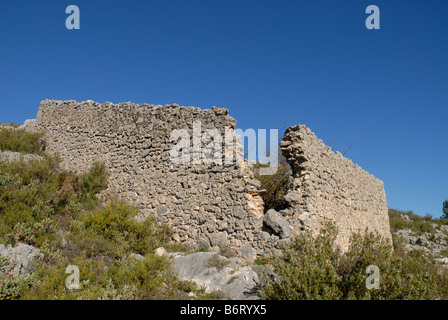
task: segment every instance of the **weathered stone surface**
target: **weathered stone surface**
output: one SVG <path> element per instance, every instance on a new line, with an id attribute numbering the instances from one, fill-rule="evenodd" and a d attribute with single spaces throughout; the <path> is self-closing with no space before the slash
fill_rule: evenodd
<path id="1" fill-rule="evenodd" d="M 4 273 L 12 273 L 16 276 L 21 275 L 32 273 L 34 264 L 36 258 L 43 258 L 44 255 L 36 248 L 27 244 L 19 243 L 17 246 L 13 247 L 10 245 L 6 246 L 4 245 L 0 245 L 0 256 L 4 256 L 9 258 L 9 263 L 4 269 Z"/>
<path id="2" fill-rule="evenodd" d="M 225 295 L 231 299 L 253 299 L 257 298 L 253 291 L 254 288 L 259 282 L 257 274 L 248 266 L 240 266 L 239 263 L 232 263 L 231 259 L 228 259 L 215 253 L 205 252 L 200 252 L 182 256 L 178 256 L 173 259 L 174 264 L 174 268 L 181 280 L 186 280 L 194 282 L 200 288 L 205 288 L 206 292 L 222 291 Z M 211 259 L 215 259 L 218 263 L 218 267 L 214 265 Z"/>
<path id="3" fill-rule="evenodd" d="M 273 209 L 269 209 L 266 213 L 264 217 L 264 221 L 265 225 L 274 231 L 274 233 L 279 235 L 281 239 L 284 239 L 289 237 L 292 235 L 290 226 L 287 220 L 279 213 Z"/>
<path id="4" fill-rule="evenodd" d="M 225 232 L 218 232 L 210 235 L 210 240 L 211 246 L 215 247 L 219 247 L 221 248 L 227 246 L 228 243 L 227 238 L 227 233 Z"/>
<path id="5" fill-rule="evenodd" d="M 239 253 L 240 256 L 248 261 L 253 261 L 256 257 L 256 251 L 253 247 L 248 244 L 245 244 L 240 248 Z"/>
<path id="6" fill-rule="evenodd" d="M 155 255 L 158 256 L 167 256 L 168 254 L 168 252 L 162 247 L 160 247 L 155 250 Z"/>
<path id="7" fill-rule="evenodd" d="M 29 161 L 36 160 L 40 160 L 44 159 L 41 156 L 33 154 L 23 154 L 19 152 L 3 151 L 0 150 L 0 161 L 7 162 L 9 163 L 15 161 L 22 159 L 27 162 Z"/>
<path id="8" fill-rule="evenodd" d="M 297 217 L 300 222 L 305 228 L 310 229 L 312 225 L 312 222 L 310 218 L 310 214 L 309 212 L 305 212 L 303 213 Z"/>
<path id="9" fill-rule="evenodd" d="M 446 260 L 445 253 L 448 249 L 448 234 L 447 236 L 448 226 L 443 225 L 439 227 L 436 223 L 431 222 L 430 225 L 433 230 L 430 232 L 426 232 L 419 234 L 417 234 L 410 229 L 402 229 L 395 231 L 395 236 L 402 241 L 403 249 L 406 251 L 411 251 L 418 250 L 422 251 L 439 262 L 442 262 Z M 404 214 L 400 217 L 405 221 L 409 221 L 409 216 Z"/>
<path id="10" fill-rule="evenodd" d="M 116 104 L 108 103 L 45 100 L 41 102 L 34 129 L 45 129 L 46 152 L 60 155 L 62 168 L 77 172 L 86 171 L 94 161 L 103 161 L 110 172 L 108 189 L 102 194 L 103 198 L 116 197 L 138 207 L 142 218 L 155 214 L 158 222 L 169 224 L 175 233 L 172 238 L 192 248 L 199 248 L 199 241 L 210 241 L 212 246 L 229 246 L 237 248 L 247 244 L 255 248 L 256 234 L 262 227 L 263 202 L 257 189 L 260 184 L 254 178 L 252 170 L 242 161 L 237 161 L 235 156 L 242 154 L 242 148 L 234 129 L 237 122 L 228 115 L 228 110 L 220 108 L 204 109 L 174 105 L 156 105 L 125 103 Z M 204 156 L 210 143 L 204 140 L 200 144 L 202 150 L 196 150 L 193 139 L 193 131 L 198 130 L 205 140 L 208 130 L 214 128 L 221 132 L 223 152 L 221 164 L 209 163 L 193 163 L 194 155 Z M 177 129 L 189 132 L 192 155 L 189 163 L 173 163 L 170 153 L 178 141 L 171 139 L 172 132 Z M 269 251 L 276 244 L 266 243 L 261 246 Z M 226 162 L 226 155 L 232 155 L 232 161 Z"/>
<path id="11" fill-rule="evenodd" d="M 30 132 L 35 132 L 37 131 L 37 127 L 36 126 L 37 122 L 36 119 L 27 119 L 20 127 L 19 125 L 19 129 L 24 129 Z"/>
<path id="12" fill-rule="evenodd" d="M 293 171 L 289 184 L 289 190 L 285 198 L 289 204 L 293 214 L 289 222 L 293 227 L 295 234 L 305 228 L 317 233 L 326 220 L 336 224 L 339 232 L 337 242 L 343 251 L 347 249 L 350 237 L 353 232 L 363 232 L 367 227 L 369 231 L 378 231 L 384 238 L 391 239 L 388 211 L 385 192 L 383 182 L 359 167 L 340 153 L 332 150 L 319 139 L 315 135 L 311 130 L 303 125 L 297 125 L 287 129 L 281 144 L 282 151 Z"/>

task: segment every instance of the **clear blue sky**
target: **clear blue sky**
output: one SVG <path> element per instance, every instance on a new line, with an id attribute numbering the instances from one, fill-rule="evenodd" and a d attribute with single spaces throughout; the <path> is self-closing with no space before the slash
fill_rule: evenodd
<path id="1" fill-rule="evenodd" d="M 389 207 L 441 216 L 443 201 L 448 195 L 448 1 L 398 0 L 315 0 L 311 1 L 213 0 L 151 1 L 47 0 L 41 1 L 1 0 L 0 8 L 0 121 L 21 123 L 28 118 L 35 118 L 40 101 L 46 99 L 64 99 L 163 104 L 173 103 L 204 108 L 215 106 L 228 108 L 241 129 L 281 129 L 299 123 L 305 124 L 334 149 L 343 151 L 357 138 L 347 156 L 385 182 Z M 79 6 L 81 13 L 81 30 L 67 30 L 65 8 L 72 4 Z M 373 4 L 381 9 L 381 30 L 366 30 L 366 7 Z"/>

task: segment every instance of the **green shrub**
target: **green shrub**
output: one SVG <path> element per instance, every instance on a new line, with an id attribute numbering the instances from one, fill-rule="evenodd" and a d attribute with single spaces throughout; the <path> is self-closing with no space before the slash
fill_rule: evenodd
<path id="1" fill-rule="evenodd" d="M 106 268 L 103 261 L 89 258 L 85 255 L 76 256 L 70 259 L 60 257 L 52 262 L 41 265 L 34 277 L 40 281 L 35 282 L 25 295 L 24 299 L 55 300 L 93 300 L 100 299 L 105 300 L 128 299 L 136 300 L 161 299 L 177 299 L 185 297 L 182 290 L 183 286 L 175 274 L 169 261 L 165 258 L 149 254 L 144 260 L 130 259 L 117 260 Z M 70 264 L 79 267 L 80 289 L 70 289 L 66 288 L 66 280 L 68 276 L 66 269 Z"/>
<path id="2" fill-rule="evenodd" d="M 82 184 L 82 188 L 83 194 L 92 197 L 94 196 L 107 187 L 107 183 L 108 173 L 104 163 L 99 162 L 95 162 L 91 167 L 88 172 L 84 173 L 80 178 Z"/>
<path id="3" fill-rule="evenodd" d="M 106 286 L 107 287 L 102 287 L 100 290 L 101 296 L 100 294 L 99 300 L 136 300 L 137 298 L 137 287 L 133 284 L 125 285 L 123 286 L 119 289 L 117 289 L 112 279 L 109 279 L 109 281 Z"/>
<path id="4" fill-rule="evenodd" d="M 18 299 L 22 298 L 23 294 L 33 285 L 34 277 L 30 275 L 26 276 L 21 275 L 16 277 L 9 273 L 5 273 L 5 268 L 9 263 L 10 258 L 5 256 L 0 256 L 0 300 L 11 300 Z"/>
<path id="5" fill-rule="evenodd" d="M 390 226 L 392 231 L 395 231 L 408 228 L 409 227 L 409 223 L 402 218 L 401 215 L 402 213 L 397 210 L 393 209 L 389 209 L 388 212 L 389 212 L 389 216 Z"/>
<path id="6" fill-rule="evenodd" d="M 433 235 L 434 235 L 436 231 L 435 230 L 431 223 L 427 221 L 414 221 L 411 225 L 410 227 L 413 232 L 418 235 L 422 235 L 423 233 L 427 233 L 427 232 Z"/>
<path id="7" fill-rule="evenodd" d="M 23 242 L 32 245 L 39 246 L 50 239 L 54 239 L 53 235 L 56 231 L 53 224 L 53 220 L 49 218 L 45 218 L 40 221 L 33 224 L 20 222 L 15 225 L 12 233 L 8 235 L 8 239 L 10 244 L 14 244 L 19 242 Z"/>
<path id="8" fill-rule="evenodd" d="M 7 150 L 15 152 L 32 153 L 41 154 L 44 149 L 43 134 L 42 132 L 29 132 L 23 129 L 17 129 L 13 130 L 9 129 L 0 129 L 0 149 L 3 151 Z"/>
<path id="9" fill-rule="evenodd" d="M 113 201 L 103 208 L 86 212 L 79 217 L 79 222 L 73 223 L 73 234 L 79 239 L 92 239 L 92 241 L 103 241 L 104 247 L 109 243 L 111 248 L 115 248 L 116 256 L 121 257 L 128 253 L 136 253 L 144 255 L 150 252 L 170 240 L 172 232 L 168 227 L 160 227 L 156 225 L 154 216 L 150 216 L 142 221 L 137 220 L 138 209 L 121 202 L 117 202 Z"/>
<path id="10" fill-rule="evenodd" d="M 427 232 L 433 235 L 436 233 L 436 229 L 434 228 L 432 224 L 436 224 L 438 228 L 448 222 L 443 219 L 433 219 L 431 215 L 427 215 L 424 217 L 415 214 L 411 212 L 405 212 L 393 209 L 389 209 L 389 217 L 391 229 L 392 231 L 396 231 L 402 229 L 409 229 L 413 231 L 417 235 L 421 235 Z M 409 221 L 402 218 L 402 215 L 409 217 Z"/>
<path id="11" fill-rule="evenodd" d="M 0 293 L 0 299 L 165 299 L 177 299 L 185 297 L 182 286 L 173 272 L 170 263 L 164 258 L 154 256 L 154 249 L 160 246 L 179 249 L 179 245 L 173 246 L 168 243 L 173 233 L 168 227 L 157 225 L 154 216 L 138 221 L 138 209 L 120 202 L 112 202 L 104 207 L 96 195 L 107 187 L 107 171 L 103 163 L 94 163 L 88 172 L 79 175 L 59 169 L 59 158 L 44 155 L 44 159 L 29 161 L 20 160 L 9 163 L 0 163 L 0 242 L 14 244 L 21 242 L 37 246 L 46 257 L 38 262 L 37 271 L 32 277 L 13 277 L 1 275 L 2 271 L 8 260 L 0 256 Z M 65 282 L 69 275 L 65 272 L 68 265 L 76 265 L 80 268 L 81 287 L 78 291 L 66 289 Z M 127 258 L 132 252 L 146 256 L 143 261 Z"/>
<path id="12" fill-rule="evenodd" d="M 95 164 L 82 178 L 74 174 L 58 169 L 59 158 L 45 156 L 43 160 L 35 160 L 27 162 L 22 159 L 11 163 L 0 163 L 0 241 L 5 242 L 23 241 L 33 245 L 42 243 L 51 236 L 46 229 L 40 228 L 40 224 L 45 220 L 47 225 L 52 224 L 58 227 L 56 220 L 62 221 L 64 215 L 76 216 L 86 209 L 91 209 L 99 206 L 99 200 L 95 198 L 95 194 L 101 191 L 107 184 L 107 178 L 104 167 L 100 164 Z"/>
<path id="13" fill-rule="evenodd" d="M 11 277 L 4 279 L 0 279 L 0 300 L 14 300 L 21 299 L 32 286 L 35 280 L 35 278 L 31 275 L 23 276 Z"/>
<path id="14" fill-rule="evenodd" d="M 110 267 L 108 271 L 108 275 L 113 281 L 120 295 L 132 288 L 134 292 L 134 299 L 148 300 L 159 299 L 174 299 L 179 298 L 179 292 L 182 286 L 174 272 L 170 263 L 166 258 L 157 256 L 153 254 L 148 254 L 144 260 L 128 259 L 119 261 Z"/>
<path id="15" fill-rule="evenodd" d="M 74 254 L 84 253 L 89 258 L 101 257 L 105 256 L 113 258 L 118 258 L 124 255 L 123 250 L 113 239 L 108 239 L 101 235 L 97 234 L 94 232 L 86 229 L 84 224 L 80 221 L 74 219 L 71 224 L 71 233 L 68 234 L 68 240 L 73 243 L 76 248 L 75 252 L 68 252 L 66 256 L 70 256 Z"/>
<path id="16" fill-rule="evenodd" d="M 337 233 L 333 226 L 327 225 L 318 236 L 314 237 L 309 233 L 297 237 L 283 249 L 283 255 L 274 257 L 271 262 L 277 276 L 275 280 L 266 277 L 261 291 L 263 299 L 311 299 L 315 300 L 324 299 L 429 299 L 439 298 L 444 295 L 443 290 L 446 282 L 438 283 L 442 276 L 436 268 L 430 269 L 427 261 L 423 256 L 418 257 L 402 253 L 394 253 L 390 244 L 374 233 L 354 234 L 351 239 L 348 251 L 343 253 L 336 248 L 334 244 Z M 369 275 L 365 272 L 370 265 L 378 266 L 380 273 L 380 289 L 368 289 L 366 285 Z"/>
<path id="17" fill-rule="evenodd" d="M 267 265 L 270 261 L 269 257 L 264 256 L 262 257 L 257 257 L 254 262 L 255 265 L 259 265 L 263 266 Z"/>
<path id="18" fill-rule="evenodd" d="M 292 242 L 283 249 L 282 256 L 277 256 L 273 257 L 271 263 L 274 267 L 274 271 L 277 277 L 274 281 L 269 278 L 265 278 L 266 284 L 261 291 L 263 299 L 288 300 L 305 300 L 340 299 L 342 294 L 339 288 L 340 277 L 336 268 L 339 257 L 339 251 L 334 248 L 333 244 L 336 237 L 333 227 L 322 230 L 323 234 L 314 240 L 310 234 L 294 238 Z"/>
<path id="19" fill-rule="evenodd" d="M 89 259 L 84 255 L 80 255 L 69 259 L 60 255 L 55 259 L 48 261 L 42 263 L 35 274 L 36 282 L 27 292 L 22 299 L 29 300 L 69 300 L 80 299 L 87 300 L 100 298 L 101 287 L 106 287 L 108 279 L 104 263 L 101 261 L 93 259 Z M 73 289 L 71 290 L 66 287 L 66 279 L 71 275 L 65 272 L 69 265 L 74 265 L 79 268 L 80 284 L 80 289 Z"/>

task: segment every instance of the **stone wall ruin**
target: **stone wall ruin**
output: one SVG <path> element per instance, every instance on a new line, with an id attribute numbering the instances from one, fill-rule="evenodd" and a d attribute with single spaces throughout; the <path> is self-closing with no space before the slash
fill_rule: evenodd
<path id="1" fill-rule="evenodd" d="M 228 115 L 228 110 L 221 108 L 204 109 L 174 105 L 157 105 L 126 103 L 115 104 L 105 103 L 44 100 L 41 104 L 33 127 L 45 130 L 46 151 L 51 154 L 60 154 L 61 167 L 78 173 L 87 170 L 94 161 L 103 161 L 110 172 L 109 185 L 103 196 L 120 198 L 140 208 L 142 217 L 154 214 L 159 222 L 169 224 L 175 232 L 174 239 L 193 248 L 208 246 L 215 248 L 232 247 L 243 256 L 252 257 L 274 253 L 293 235 L 306 228 L 317 231 L 326 219 L 335 222 L 339 228 L 339 243 L 344 249 L 351 233 L 369 228 L 391 239 L 383 183 L 338 153 L 334 152 L 305 127 L 299 125 L 288 129 L 281 144 L 282 150 L 293 170 L 293 175 L 290 179 L 290 190 L 286 197 L 291 208 L 278 212 L 271 210 L 264 214 L 260 185 L 245 162 L 235 160 L 230 163 L 217 164 L 173 164 L 170 158 L 172 148 L 171 133 L 177 129 L 185 129 L 192 133 L 194 121 L 200 121 L 202 133 L 211 128 L 217 128 L 224 136 L 226 131 L 234 132 L 236 121 Z M 240 153 L 241 146 L 238 142 L 229 149 Z"/>
<path id="2" fill-rule="evenodd" d="M 370 231 L 376 231 L 384 238 L 392 240 L 390 228 L 386 196 L 383 182 L 367 172 L 340 153 L 335 152 L 314 134 L 310 129 L 303 125 L 296 125 L 287 129 L 283 140 L 280 144 L 282 151 L 293 171 L 289 184 L 289 190 L 285 198 L 290 206 L 288 214 L 290 223 L 293 229 L 298 230 L 306 228 L 317 232 L 326 221 L 334 223 L 338 229 L 338 236 L 336 241 L 342 250 L 347 250 L 351 233 Z"/>

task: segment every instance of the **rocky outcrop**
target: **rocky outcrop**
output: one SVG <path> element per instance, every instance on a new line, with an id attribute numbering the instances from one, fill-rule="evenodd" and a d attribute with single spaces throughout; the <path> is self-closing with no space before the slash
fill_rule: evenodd
<path id="1" fill-rule="evenodd" d="M 288 222 L 281 214 L 276 211 L 272 209 L 271 209 L 266 212 L 266 213 L 264 217 L 264 222 L 265 226 L 269 228 L 282 239 L 290 238 L 292 234 L 290 226 Z"/>
<path id="2" fill-rule="evenodd" d="M 174 268 L 180 280 L 189 281 L 193 282 L 199 289 L 205 289 L 205 293 L 222 292 L 225 298 L 234 299 L 259 299 L 255 288 L 259 284 L 258 275 L 254 272 L 250 266 L 245 266 L 241 259 L 237 257 L 229 258 L 223 256 L 217 253 L 209 252 L 201 252 L 185 255 L 178 253 L 168 253 L 162 248 L 156 249 L 156 254 L 165 256 L 172 260 Z"/>
<path id="3" fill-rule="evenodd" d="M 41 156 L 33 154 L 26 154 L 18 152 L 14 152 L 6 150 L 0 150 L 0 161 L 11 163 L 11 162 L 16 161 L 22 159 L 27 162 L 34 160 L 40 160 L 44 159 Z M 26 120 L 24 124 L 18 127 L 10 126 L 11 125 L 0 124 L 0 130 L 10 130 L 14 131 L 18 130 L 23 129 L 29 132 L 36 132 L 35 124 L 36 122 L 35 118 L 30 120 Z"/>
<path id="4" fill-rule="evenodd" d="M 367 172 L 338 152 L 334 152 L 330 147 L 326 145 L 308 128 L 303 125 L 297 125 L 287 129 L 283 140 L 280 144 L 282 151 L 293 171 L 289 184 L 289 190 L 285 198 L 290 205 L 289 212 L 286 216 L 296 234 L 305 228 L 317 233 L 326 221 L 333 222 L 338 229 L 337 243 L 343 251 L 347 249 L 351 234 L 355 232 L 375 231 L 384 237 L 391 240 L 391 235 L 386 197 L 383 182 Z"/>
<path id="5" fill-rule="evenodd" d="M 19 243 L 18 245 L 13 247 L 10 245 L 6 246 L 4 245 L 0 245 L 0 256 L 8 257 L 8 263 L 3 269 L 4 274 L 11 274 L 11 273 L 15 276 L 28 274 L 32 272 L 34 268 L 35 261 L 39 258 L 43 258 L 43 254 L 36 248 L 27 244 Z"/>
<path id="6" fill-rule="evenodd" d="M 395 231 L 396 236 L 398 236 L 402 242 L 404 250 L 408 251 L 419 250 L 433 258 L 438 259 L 445 263 L 448 252 L 448 226 L 444 225 L 439 227 L 436 223 L 431 223 L 432 228 L 432 232 L 425 232 L 418 234 L 410 229 L 403 229 Z"/>
<path id="7" fill-rule="evenodd" d="M 0 150 L 0 162 L 6 162 L 10 163 L 14 161 L 17 161 L 22 159 L 27 162 L 30 161 L 36 160 L 40 160 L 44 159 L 41 156 L 33 154 L 23 154 L 19 152 L 3 151 Z"/>
<path id="8" fill-rule="evenodd" d="M 22 129 L 23 129 L 29 132 L 34 132 L 38 131 L 37 127 L 37 123 L 36 119 L 27 119 L 22 125 L 17 128 Z"/>

